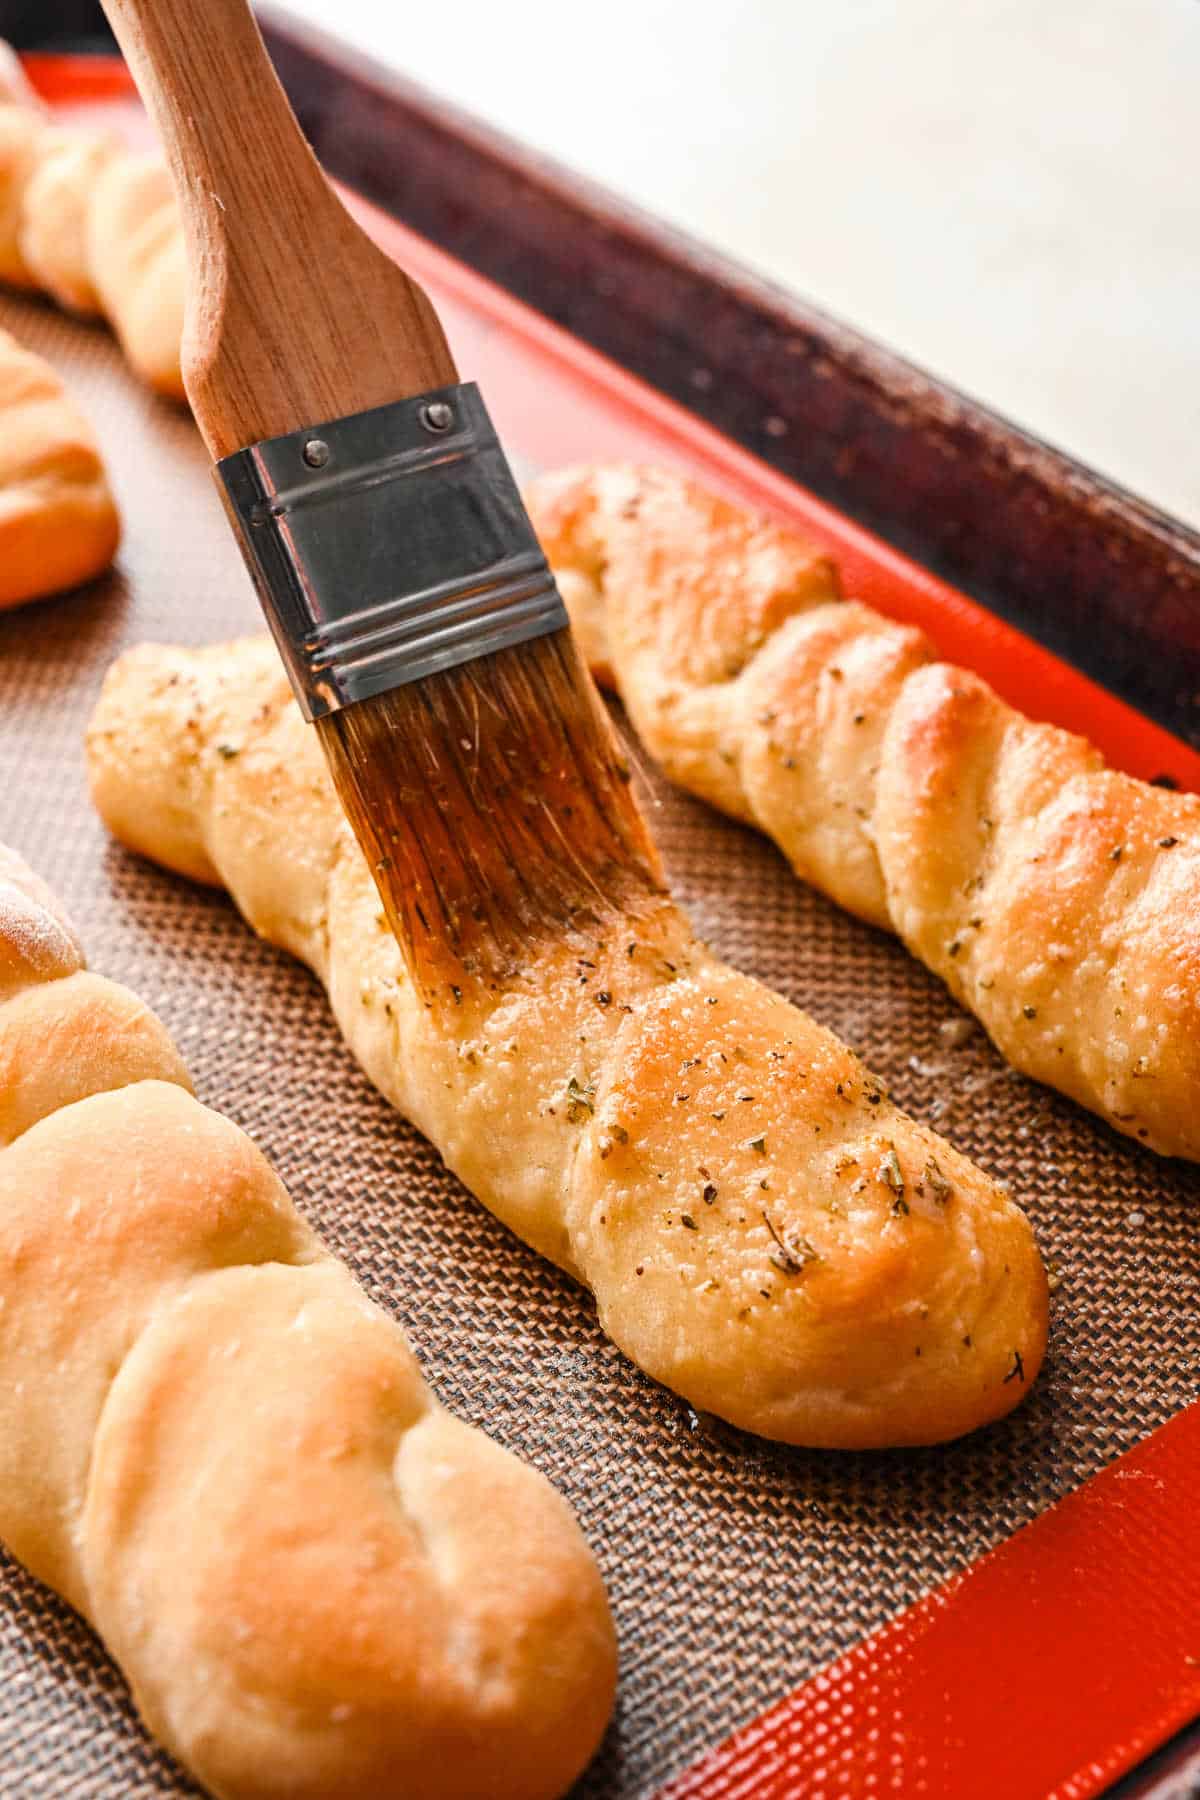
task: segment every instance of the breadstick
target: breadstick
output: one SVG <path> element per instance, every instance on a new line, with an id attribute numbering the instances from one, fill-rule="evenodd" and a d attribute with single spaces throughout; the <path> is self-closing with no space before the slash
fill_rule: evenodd
<path id="1" fill-rule="evenodd" d="M 1122 1132 L 1165 1154 L 1200 1159 L 1200 797 L 1163 790 L 1109 769 L 1084 739 L 1023 717 L 970 672 L 941 663 L 924 635 L 839 596 L 834 568 L 787 527 L 751 515 L 674 474 L 620 467 L 567 471 L 533 484 L 529 506 L 597 671 L 614 679 L 641 739 L 673 780 L 771 835 L 799 874 L 861 917 L 895 932 L 977 1017 L 1015 1068 L 1068 1094 Z"/>
<path id="2" fill-rule="evenodd" d="M 87 740 L 92 794 L 108 826 L 124 843 L 197 880 L 224 883 L 254 928 L 308 963 L 325 985 L 343 1034 L 375 1085 L 429 1136 L 470 1189 L 521 1237 L 592 1288 L 604 1329 L 635 1363 L 699 1407 L 765 1436 L 813 1446 L 874 1446 L 941 1441 L 999 1416 L 1019 1400 L 1041 1361 L 1046 1327 L 1046 1281 L 1026 1218 L 979 1169 L 898 1110 L 848 1049 L 793 1006 L 715 960 L 665 899 L 613 923 L 603 936 L 534 943 L 506 992 L 465 991 L 447 1013 L 426 1008 L 411 987 L 366 866 L 339 810 L 314 733 L 300 720 L 272 645 L 264 638 L 197 651 L 144 647 L 110 670 Z"/>
<path id="3" fill-rule="evenodd" d="M 31 280 L 64 308 L 87 317 L 102 312 L 102 304 L 96 285 L 89 242 L 89 212 L 96 183 L 107 166 L 125 154 L 107 132 L 60 131 L 40 155 L 23 191 L 18 224 L 18 247 Z"/>
<path id="4" fill-rule="evenodd" d="M 23 288 L 43 288 L 62 306 L 85 315 L 104 312 L 134 370 L 154 391 L 176 400 L 185 399 L 179 363 L 186 287 L 182 229 L 166 167 L 157 153 L 129 152 L 108 133 L 71 124 L 60 125 L 12 75 L 13 57 L 0 54 L 0 281 Z"/>
<path id="5" fill-rule="evenodd" d="M 0 39 L 0 104 L 15 104 L 37 112 L 43 112 L 47 110 L 29 80 L 19 57 L 7 41 Z"/>
<path id="6" fill-rule="evenodd" d="M 0 282 L 23 289 L 34 288 L 37 284 L 25 261 L 20 245 L 24 196 L 41 154 L 57 140 L 57 133 L 42 112 L 18 103 L 0 103 Z"/>
<path id="7" fill-rule="evenodd" d="M 264 1158 L 235 1125 L 199 1104 L 165 1028 L 128 990 L 85 970 L 79 945 L 46 891 L 8 851 L 0 858 L 0 1536 L 27 1567 L 85 1614 L 123 1670 L 146 1725 L 214 1794 L 236 1800 L 549 1800 L 567 1787 L 594 1750 L 612 1703 L 615 1658 L 611 1625 L 597 1568 L 566 1505 L 541 1477 L 436 1404 L 402 1335 L 307 1228 Z"/>
<path id="8" fill-rule="evenodd" d="M 109 566 L 118 544 L 121 525 L 93 433 L 50 365 L 0 330 L 0 609 L 37 599 L 93 578 Z"/>
<path id="9" fill-rule="evenodd" d="M 180 401 L 186 400 L 180 364 L 186 282 L 183 233 L 169 175 L 158 153 L 135 154 L 124 150 L 102 164 L 91 189 L 86 216 L 87 260 L 100 303 L 134 372 L 158 394 Z"/>

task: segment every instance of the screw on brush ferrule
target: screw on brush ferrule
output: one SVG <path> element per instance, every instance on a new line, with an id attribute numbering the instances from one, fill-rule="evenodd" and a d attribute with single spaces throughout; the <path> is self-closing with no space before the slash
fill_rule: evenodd
<path id="1" fill-rule="evenodd" d="M 216 463 L 217 480 L 301 708 L 309 720 L 431 674 L 567 626 L 567 615 L 476 385 L 462 384 L 254 444 Z"/>

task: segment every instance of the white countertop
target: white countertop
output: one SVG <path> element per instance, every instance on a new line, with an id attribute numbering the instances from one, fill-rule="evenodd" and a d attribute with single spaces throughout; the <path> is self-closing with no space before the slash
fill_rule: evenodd
<path id="1" fill-rule="evenodd" d="M 378 0 L 284 0 L 288 8 L 831 310 L 1170 511 L 1200 525 L 1200 4 L 1195 0 L 723 0 L 613 0 L 584 8 L 549 0 L 452 0 L 424 9 Z"/>

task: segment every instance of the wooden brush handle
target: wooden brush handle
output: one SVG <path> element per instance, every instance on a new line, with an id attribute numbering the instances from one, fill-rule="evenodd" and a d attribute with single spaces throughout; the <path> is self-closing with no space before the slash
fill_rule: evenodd
<path id="1" fill-rule="evenodd" d="M 184 381 L 195 415 L 214 459 L 255 442 L 453 382 L 458 378 L 440 326 L 426 296 L 356 225 L 328 184 L 302 134 L 267 56 L 246 0 L 104 0 L 106 12 L 164 144 L 181 204 L 188 248 L 189 288 L 183 351 Z"/>

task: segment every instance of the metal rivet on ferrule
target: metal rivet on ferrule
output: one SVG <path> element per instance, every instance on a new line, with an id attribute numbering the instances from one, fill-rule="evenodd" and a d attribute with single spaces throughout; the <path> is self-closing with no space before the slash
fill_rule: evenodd
<path id="1" fill-rule="evenodd" d="M 419 414 L 421 422 L 427 430 L 439 434 L 448 431 L 454 423 L 454 416 L 452 408 L 445 401 L 433 401 L 422 406 Z"/>
<path id="2" fill-rule="evenodd" d="M 312 468 L 322 468 L 328 463 L 330 456 L 329 446 L 324 440 L 315 437 L 310 439 L 304 444 L 302 453 L 304 461 Z"/>

